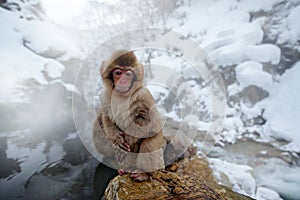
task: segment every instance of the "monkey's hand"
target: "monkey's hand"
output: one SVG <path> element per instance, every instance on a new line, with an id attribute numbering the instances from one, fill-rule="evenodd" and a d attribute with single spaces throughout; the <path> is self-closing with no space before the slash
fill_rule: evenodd
<path id="1" fill-rule="evenodd" d="M 125 141 L 125 137 L 126 133 L 122 132 L 120 132 L 120 136 L 121 135 L 123 140 L 121 141 L 123 142 L 118 143 L 119 147 L 124 150 L 130 152 L 131 150 L 130 145 Z"/>
<path id="2" fill-rule="evenodd" d="M 125 140 L 125 133 L 117 131 L 116 132 L 118 133 L 110 134 L 107 135 L 114 145 L 118 146 L 120 148 L 125 151 L 130 152 L 131 150 L 130 146 Z"/>

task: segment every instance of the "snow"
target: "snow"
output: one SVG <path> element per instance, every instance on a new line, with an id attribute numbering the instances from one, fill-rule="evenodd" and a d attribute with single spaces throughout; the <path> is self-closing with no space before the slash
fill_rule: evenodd
<path id="1" fill-rule="evenodd" d="M 280 57 L 281 53 L 280 48 L 272 44 L 250 45 L 245 44 L 240 42 L 235 42 L 235 43 L 222 47 L 210 53 L 209 52 L 209 56 L 216 65 L 221 66 L 228 66 L 236 64 L 240 64 L 241 62 L 248 61 L 256 61 L 265 63 L 278 64 L 280 60 Z"/>
<path id="2" fill-rule="evenodd" d="M 259 186 L 263 186 L 277 191 L 284 199 L 299 199 L 300 193 L 299 187 L 300 181 L 300 168 L 299 166 L 289 167 L 289 165 L 281 160 L 280 160 L 273 158 L 268 161 L 267 165 L 258 167 L 255 172 L 256 179 Z"/>
<path id="3" fill-rule="evenodd" d="M 237 66 L 235 70 L 236 72 L 236 76 L 237 80 L 242 88 L 243 89 L 251 85 L 255 85 L 260 87 L 267 91 L 271 90 L 272 84 L 272 76 L 268 73 L 263 71 L 263 67 L 262 64 L 254 61 L 247 61 Z"/>
<path id="4" fill-rule="evenodd" d="M 58 62 L 54 60 L 48 60 L 50 61 L 46 61 L 44 65 L 43 70 L 48 73 L 49 76 L 53 78 L 57 78 L 61 76 L 63 71 L 65 70 L 63 69 L 65 69 L 63 65 Z"/>
<path id="5" fill-rule="evenodd" d="M 42 3 L 45 8 L 46 14 L 53 20 L 57 23 L 62 24 L 69 24 L 71 23 L 73 18 L 77 16 L 82 8 L 82 7 L 85 2 L 85 0 L 77 0 L 73 1 L 67 0 L 59 1 L 61 0 L 42 0 Z"/>
<path id="6" fill-rule="evenodd" d="M 12 30 L 5 26 L 2 31 L 5 33 L 0 38 L 0 44 L 1 42 L 0 51 L 1 63 L 0 74 L 2 75 L 0 87 L 0 94 L 1 92 L 0 102 L 20 101 L 20 99 L 17 99 L 14 94 L 14 88 L 18 87 L 18 82 L 28 77 L 34 77 L 38 82 L 42 83 L 46 83 L 46 82 L 41 73 L 42 68 L 43 70 L 44 60 L 40 57 L 32 53 L 27 49 L 22 47 L 20 43 L 20 39 L 19 34 Z M 10 22 L 0 23 L 4 26 Z M 0 22 L 3 19 L 0 12 Z"/>
<path id="7" fill-rule="evenodd" d="M 0 22 L 2 27 L 0 41 L 0 53 L 1 61 L 0 74 L 2 75 L 0 87 L 0 102 L 20 102 L 24 101 L 18 94 L 17 88 L 20 87 L 20 82 L 25 79 L 29 78 L 33 78 L 42 84 L 48 84 L 41 71 L 45 70 L 48 71 L 48 75 L 53 78 L 59 78 L 64 69 L 65 68 L 61 64 L 54 60 L 38 55 L 47 52 L 49 49 L 52 52 L 60 52 L 65 55 L 60 59 L 68 59 L 72 57 L 80 57 L 81 55 L 78 49 L 67 35 L 57 28 L 47 20 L 43 22 L 36 20 L 28 20 L 21 18 L 13 12 L 0 8 Z"/>
<path id="8" fill-rule="evenodd" d="M 64 55 L 65 59 L 74 56 L 79 57 L 81 53 L 78 48 L 74 45 L 74 41 L 72 41 L 71 37 L 51 23 L 47 23 L 40 21 L 33 21 L 27 25 L 24 29 L 24 34 L 23 38 L 26 46 L 33 51 L 38 54 L 43 54 L 53 58 L 57 58 Z"/>
<path id="9" fill-rule="evenodd" d="M 273 145 L 274 138 L 282 138 L 289 141 L 288 145 L 278 147 L 283 150 L 300 152 L 300 135 L 298 123 L 300 118 L 299 90 L 300 64 L 293 66 L 278 81 L 277 76 L 273 74 L 281 63 L 281 50 L 277 44 L 292 44 L 295 49 L 299 49 L 300 25 L 299 27 L 300 11 L 299 1 L 293 1 L 289 5 L 287 1 L 279 0 L 270 1 L 250 0 L 238 1 L 230 0 L 212 1 L 206 0 L 201 1 L 191 0 L 188 5 L 178 8 L 173 15 L 173 19 L 166 21 L 167 27 L 197 41 L 204 49 L 214 64 L 222 69 L 234 70 L 233 76 L 235 80 L 227 87 L 228 98 L 233 97 L 236 102 L 228 109 L 224 124 L 224 130 L 214 137 L 217 143 L 224 146 L 228 143 L 234 143 L 246 137 Z M 292 168 L 291 173 L 283 174 L 291 168 L 286 166 L 276 170 L 278 163 L 271 163 L 268 169 L 264 169 L 261 173 L 257 173 L 254 180 L 253 170 L 245 165 L 239 165 L 216 159 L 210 159 L 213 170 L 216 171 L 216 177 L 224 183 L 223 178 L 227 179 L 227 183 L 237 191 L 250 195 L 257 199 L 281 199 L 280 195 L 290 193 L 293 199 L 299 199 L 300 194 L 297 192 L 299 187 L 297 171 L 299 175 L 299 167 Z M 249 86 L 256 86 L 266 91 L 270 95 L 252 105 L 249 105 L 240 100 L 237 94 Z M 187 123 L 201 130 L 199 123 L 204 123 L 195 113 L 182 117 Z M 245 121 L 259 117 L 263 114 L 266 124 L 247 127 Z M 197 79 L 193 67 L 182 67 L 182 73 L 185 79 Z M 274 38 L 280 43 L 266 43 L 268 36 L 264 34 L 269 32 L 270 25 L 275 29 Z M 280 6 L 284 7 L 279 16 L 283 19 L 278 19 L 276 15 L 271 21 L 270 11 L 275 12 Z M 198 94 L 202 92 L 195 92 L 195 98 L 209 99 L 211 97 Z M 266 151 L 260 151 L 261 156 L 269 156 Z M 257 18 L 252 18 L 254 11 L 258 14 Z M 195 87 L 201 91 L 205 88 Z M 258 12 L 262 11 L 260 17 Z M 263 14 L 269 12 L 267 16 Z"/>
<path id="10" fill-rule="evenodd" d="M 212 34 L 208 34 L 204 39 L 202 45 L 203 45 L 205 50 L 209 52 L 218 48 L 232 43 L 236 41 L 239 41 L 243 42 L 247 44 L 258 44 L 263 41 L 263 36 L 264 34 L 260 24 L 257 22 L 253 22 L 249 23 L 243 23 L 239 24 L 239 28 L 237 28 L 231 25 L 227 26 L 222 30 L 215 30 Z"/>
<path id="11" fill-rule="evenodd" d="M 186 67 L 183 71 L 183 76 L 186 80 L 191 79 L 198 79 L 200 78 L 199 71 L 193 66 L 190 66 Z M 202 68 L 201 64 L 200 66 L 199 64 L 200 68 Z M 204 65 L 203 66 L 204 68 Z"/>
<path id="12" fill-rule="evenodd" d="M 290 36 L 292 41 L 295 42 L 300 39 L 300 25 L 299 21 L 300 17 L 300 5 L 299 5 L 293 9 L 289 15 L 287 19 L 287 25 L 289 30 Z"/>
<path id="13" fill-rule="evenodd" d="M 277 4 L 278 3 L 285 1 L 283 0 L 274 0 L 270 1 L 252 0 L 243 0 L 243 3 L 240 4 L 240 9 L 245 10 L 252 11 L 269 11 L 273 9 L 273 5 Z"/>
<path id="14" fill-rule="evenodd" d="M 282 200 L 282 198 L 280 198 L 279 194 L 273 190 L 270 189 L 265 187 L 258 187 L 257 190 L 256 195 L 256 199 L 259 200 Z"/>
<path id="15" fill-rule="evenodd" d="M 297 62 L 294 66 L 283 74 L 278 85 L 275 86 L 273 91 L 271 94 L 270 100 L 267 106 L 265 111 L 264 116 L 267 120 L 265 132 L 266 135 L 271 135 L 275 137 L 284 139 L 290 142 L 289 144 L 283 147 L 284 149 L 294 151 L 300 152 L 300 132 L 299 128 L 300 110 L 300 103 L 299 101 L 300 97 L 300 93 L 297 91 L 300 91 L 299 77 L 300 75 L 300 62 Z"/>
<path id="16" fill-rule="evenodd" d="M 230 143 L 234 143 L 239 136 L 242 131 L 243 123 L 239 118 L 235 117 L 227 117 L 224 121 L 224 130 L 219 134 L 220 138 L 216 138 L 219 140 L 222 139 L 222 140 L 227 142 Z"/>
<path id="17" fill-rule="evenodd" d="M 213 170 L 213 172 L 218 181 L 219 181 L 223 184 L 228 185 L 235 191 L 244 194 L 251 196 L 255 196 L 256 182 L 254 178 L 251 174 L 252 168 L 248 166 L 244 165 L 239 165 L 221 160 L 212 158 L 209 159 L 210 166 Z"/>
<path id="18" fill-rule="evenodd" d="M 76 87 L 75 85 L 71 84 L 65 83 L 61 80 L 53 80 L 55 81 L 51 81 L 50 84 L 59 83 L 61 83 L 65 88 L 67 90 L 71 92 L 76 92 L 74 93 L 80 94 L 80 92 Z"/>

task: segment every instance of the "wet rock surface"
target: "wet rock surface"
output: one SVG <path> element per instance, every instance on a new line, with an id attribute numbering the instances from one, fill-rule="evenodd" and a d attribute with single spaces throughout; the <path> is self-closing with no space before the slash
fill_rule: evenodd
<path id="1" fill-rule="evenodd" d="M 198 157 L 195 157 L 191 159 L 185 159 L 175 163 L 163 170 L 155 172 L 149 181 L 139 182 L 135 182 L 127 175 L 115 177 L 109 184 L 105 192 L 105 199 L 109 200 L 126 199 L 132 200 L 135 199 L 154 199 L 158 200 L 169 199 L 198 199 L 213 200 L 222 199 L 227 200 L 244 199 L 246 200 L 251 198 L 234 192 L 224 186 L 218 184 L 212 175 L 212 172 L 206 160 Z"/>

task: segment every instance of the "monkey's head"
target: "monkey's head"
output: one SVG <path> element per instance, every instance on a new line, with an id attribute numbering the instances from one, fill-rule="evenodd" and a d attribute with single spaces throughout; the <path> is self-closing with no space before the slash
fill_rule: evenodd
<path id="1" fill-rule="evenodd" d="M 103 61 L 100 69 L 100 73 L 102 77 L 103 82 L 106 88 L 106 89 L 110 89 L 115 91 L 121 94 L 126 94 L 142 86 L 144 77 L 144 70 L 143 65 L 139 63 L 137 59 L 135 54 L 131 51 L 123 50 L 118 50 L 112 54 L 112 55 L 107 61 Z"/>

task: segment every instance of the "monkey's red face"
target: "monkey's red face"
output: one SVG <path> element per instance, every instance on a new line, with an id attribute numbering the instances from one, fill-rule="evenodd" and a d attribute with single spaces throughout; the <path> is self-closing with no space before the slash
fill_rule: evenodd
<path id="1" fill-rule="evenodd" d="M 116 90 L 121 93 L 125 93 L 129 91 L 131 89 L 133 81 L 134 81 L 135 75 L 133 71 L 129 69 L 127 69 L 120 67 L 121 68 L 116 68 L 112 70 L 112 74 L 114 85 L 115 90 Z"/>

